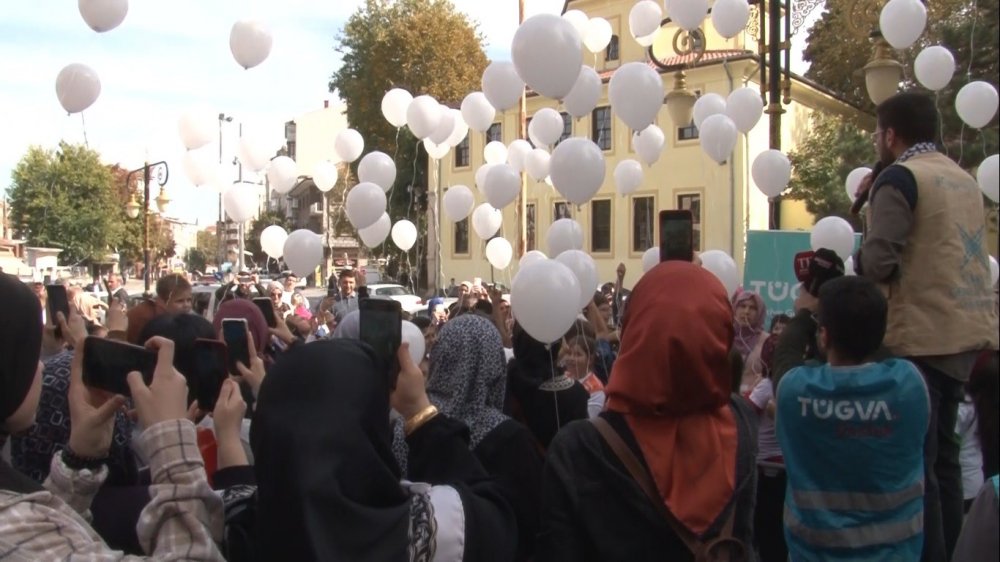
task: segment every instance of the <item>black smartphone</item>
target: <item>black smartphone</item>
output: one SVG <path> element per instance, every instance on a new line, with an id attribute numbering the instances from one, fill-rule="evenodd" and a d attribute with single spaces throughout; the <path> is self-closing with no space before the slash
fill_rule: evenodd
<path id="1" fill-rule="evenodd" d="M 399 366 L 396 354 L 401 344 L 401 324 L 402 318 L 401 303 L 388 299 L 382 299 L 364 298 L 359 301 L 360 319 L 360 339 L 373 348 L 382 367 L 386 369 L 389 377 L 389 386 L 394 390 L 399 371 Z"/>
<path id="2" fill-rule="evenodd" d="M 277 327 L 277 319 L 275 313 L 274 306 L 270 298 L 266 297 L 257 297 L 253 299 L 253 303 L 261 310 L 267 323 L 268 327 L 273 328 Z"/>
<path id="3" fill-rule="evenodd" d="M 61 312 L 68 322 L 70 310 L 66 287 L 63 285 L 50 284 L 45 287 L 47 295 L 47 312 L 50 324 L 58 326 L 56 312 Z"/>
<path id="4" fill-rule="evenodd" d="M 684 261 L 691 262 L 693 258 L 693 216 L 690 210 L 664 210 L 659 213 L 660 235 L 660 261 Z"/>
<path id="5" fill-rule="evenodd" d="M 249 367 L 250 361 L 248 338 L 248 322 L 244 319 L 223 319 L 222 325 L 223 338 L 227 347 L 227 366 L 229 374 L 240 375 L 240 371 L 237 367 L 237 362 L 241 362 L 245 366 Z"/>
<path id="6" fill-rule="evenodd" d="M 202 411 L 212 411 L 220 393 L 222 384 L 228 377 L 227 346 L 224 342 L 213 339 L 196 339 L 194 343 L 194 358 L 193 371 L 190 375 L 188 381 L 194 388 L 195 396 Z"/>
<path id="7" fill-rule="evenodd" d="M 141 373 L 146 384 L 151 384 L 157 361 L 157 353 L 153 350 L 123 342 L 90 336 L 86 338 L 83 347 L 83 382 L 89 387 L 100 389 L 130 397 L 130 389 L 127 382 L 128 372 L 137 371 Z"/>

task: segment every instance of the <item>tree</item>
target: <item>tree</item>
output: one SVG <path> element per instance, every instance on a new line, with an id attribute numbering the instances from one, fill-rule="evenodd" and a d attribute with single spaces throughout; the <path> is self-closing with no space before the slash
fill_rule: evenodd
<path id="1" fill-rule="evenodd" d="M 381 114 L 381 101 L 385 92 L 394 87 L 405 88 L 414 95 L 427 94 L 452 107 L 458 107 L 465 95 L 480 88 L 481 76 L 487 64 L 482 37 L 475 25 L 448 0 L 367 0 L 350 18 L 337 38 L 337 49 L 343 56 L 342 66 L 332 75 L 329 86 L 347 103 L 348 123 L 364 137 L 367 151 L 378 150 L 394 155 L 398 171 L 395 184 L 389 195 L 389 213 L 393 220 L 408 218 L 416 224 L 419 232 L 426 232 L 427 156 L 420 142 L 405 128 L 396 131 Z M 410 263 L 419 263 L 418 270 L 424 270 L 427 241 L 422 236 L 413 250 Z M 372 252 L 377 256 L 387 255 L 387 245 Z M 357 162 L 351 167 L 356 177 Z"/>
<path id="2" fill-rule="evenodd" d="M 197 247 L 188 249 L 184 258 L 189 271 L 196 271 L 203 272 L 207 269 L 208 255 L 200 248 Z"/>
<path id="3" fill-rule="evenodd" d="M 35 146 L 31 147 L 12 172 L 12 182 L 9 192 L 12 226 L 30 245 L 63 248 L 59 258 L 63 264 L 75 264 L 86 260 L 103 258 L 114 245 L 117 231 L 116 214 L 107 211 L 118 206 L 112 188 L 112 177 L 107 167 L 100 162 L 100 155 L 86 146 L 63 143 L 54 151 Z"/>
<path id="4" fill-rule="evenodd" d="M 252 253 L 254 261 L 258 263 L 262 263 L 266 261 L 268 257 L 261 247 L 260 240 L 261 234 L 265 228 L 272 225 L 277 225 L 289 231 L 292 227 L 291 222 L 279 211 L 272 211 L 268 210 L 260 214 L 257 218 L 252 221 L 251 226 L 245 236 L 245 249 Z"/>
<path id="5" fill-rule="evenodd" d="M 811 127 L 800 144 L 800 149 L 789 154 L 794 172 L 787 197 L 804 201 L 808 211 L 818 219 L 829 216 L 837 216 L 847 219 L 859 232 L 861 224 L 857 217 L 850 214 L 851 202 L 848 198 L 844 187 L 847 174 L 861 163 L 873 159 L 873 149 L 870 137 L 844 118 L 831 114 L 815 112 L 811 120 Z"/>

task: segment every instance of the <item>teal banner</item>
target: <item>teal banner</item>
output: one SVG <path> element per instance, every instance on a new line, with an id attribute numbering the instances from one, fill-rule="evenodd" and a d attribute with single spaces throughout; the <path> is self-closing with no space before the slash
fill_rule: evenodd
<path id="1" fill-rule="evenodd" d="M 809 232 L 799 231 L 749 231 L 747 235 L 746 255 L 743 282 L 744 290 L 757 292 L 763 299 L 768 311 L 767 327 L 773 315 L 782 314 L 794 315 L 794 302 L 798 295 L 799 285 L 795 275 L 794 258 L 797 253 L 811 250 Z M 856 239 L 860 244 L 860 235 L 856 235 Z"/>

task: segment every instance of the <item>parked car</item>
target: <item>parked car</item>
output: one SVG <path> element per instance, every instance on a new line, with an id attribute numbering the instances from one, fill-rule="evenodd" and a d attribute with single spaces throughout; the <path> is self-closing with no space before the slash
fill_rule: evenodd
<path id="1" fill-rule="evenodd" d="M 375 284 L 367 286 L 370 297 L 377 298 L 388 298 L 400 302 L 403 311 L 412 314 L 422 309 L 426 309 L 426 303 L 419 297 L 410 293 L 406 288 L 401 285 L 391 284 Z"/>

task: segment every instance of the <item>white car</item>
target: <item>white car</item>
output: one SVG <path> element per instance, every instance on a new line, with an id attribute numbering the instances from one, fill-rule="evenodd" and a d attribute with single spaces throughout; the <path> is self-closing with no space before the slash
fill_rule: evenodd
<path id="1" fill-rule="evenodd" d="M 402 311 L 412 314 L 418 311 L 426 309 L 426 303 L 419 297 L 410 293 L 406 288 L 400 285 L 392 284 L 376 284 L 367 286 L 369 296 L 373 298 L 388 298 L 401 303 Z"/>

